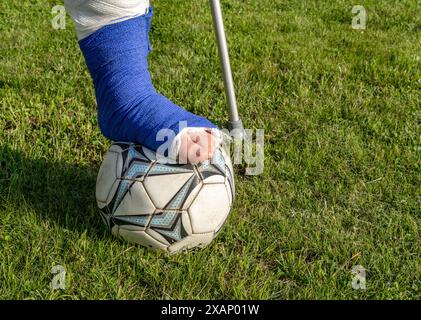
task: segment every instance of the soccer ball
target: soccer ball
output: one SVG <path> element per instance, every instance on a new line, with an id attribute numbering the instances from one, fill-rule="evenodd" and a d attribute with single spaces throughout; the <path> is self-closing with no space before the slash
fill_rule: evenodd
<path id="1" fill-rule="evenodd" d="M 106 155 L 99 171 L 96 186 L 96 198 L 101 216 L 112 234 L 129 242 L 139 244 L 152 249 L 161 249 L 173 253 L 195 247 L 203 247 L 211 243 L 223 226 L 230 212 L 233 203 L 235 190 L 232 164 L 228 155 L 222 147 L 218 149 L 211 160 L 196 165 L 166 164 L 161 163 L 155 152 L 139 145 L 118 142 L 112 145 Z"/>

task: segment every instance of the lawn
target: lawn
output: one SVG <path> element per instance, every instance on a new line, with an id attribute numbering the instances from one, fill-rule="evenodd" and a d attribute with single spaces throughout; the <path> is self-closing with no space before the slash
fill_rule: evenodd
<path id="1" fill-rule="evenodd" d="M 390 0 L 332 1 L 324 0 L 222 1 L 239 104 L 246 128 L 265 130 L 265 170 L 260 176 L 245 176 L 244 165 L 236 166 L 237 196 L 235 206 L 221 234 L 208 248 L 174 256 L 154 252 L 116 240 L 108 234 L 97 212 L 95 198 L 95 180 L 102 158 L 110 144 L 101 134 L 97 126 L 95 98 L 91 80 L 78 47 L 71 19 L 67 18 L 66 30 L 53 30 L 51 8 L 60 1 L 35 0 L 27 1 L 1 0 L 0 5 L 0 299 L 421 299 L 421 95 L 421 6 L 417 0 Z M 151 36 L 153 49 L 149 59 L 155 85 L 159 91 L 191 111 L 204 115 L 222 127 L 226 123 L 227 113 L 208 1 L 156 0 Z M 66 272 L 66 290 L 51 290 L 52 268 L 55 264 L 65 266 Z M 353 30 L 352 6 L 362 4 L 368 13 L 366 30 Z M 352 268 L 358 264 L 366 269 L 366 290 L 354 290 Z"/>

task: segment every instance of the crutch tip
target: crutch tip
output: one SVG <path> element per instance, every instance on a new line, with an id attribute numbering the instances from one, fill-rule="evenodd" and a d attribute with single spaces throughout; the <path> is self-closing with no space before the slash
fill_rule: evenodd
<path id="1" fill-rule="evenodd" d="M 228 125 L 229 126 L 230 134 L 233 138 L 241 139 L 244 140 L 246 136 L 246 132 L 243 125 L 241 118 L 240 120 L 234 121 L 230 121 Z"/>

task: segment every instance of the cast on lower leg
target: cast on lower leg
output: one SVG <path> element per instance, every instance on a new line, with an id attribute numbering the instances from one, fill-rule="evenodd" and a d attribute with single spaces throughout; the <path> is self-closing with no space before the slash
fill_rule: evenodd
<path id="1" fill-rule="evenodd" d="M 216 126 L 206 119 L 186 111 L 158 93 L 153 86 L 148 68 L 147 57 L 150 50 L 149 39 L 149 31 L 153 12 L 151 8 L 148 14 L 105 26 L 79 41 L 80 47 L 85 57 L 86 63 L 93 79 L 98 107 L 98 119 L 100 128 L 104 135 L 114 141 L 128 141 L 138 143 L 156 151 L 163 142 L 156 139 L 158 132 L 162 129 L 170 129 L 176 134 L 180 133 L 179 121 L 186 123 L 188 127 L 205 128 L 216 128 Z"/>

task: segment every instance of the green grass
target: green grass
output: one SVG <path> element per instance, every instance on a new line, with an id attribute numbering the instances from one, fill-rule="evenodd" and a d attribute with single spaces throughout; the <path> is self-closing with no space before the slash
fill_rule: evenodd
<path id="1" fill-rule="evenodd" d="M 353 1 L 291 0 L 255 1 L 223 0 L 223 4 L 239 103 L 246 127 L 265 129 L 265 172 L 259 176 L 243 176 L 243 165 L 236 169 L 237 195 L 235 207 L 222 233 L 208 249 L 172 256 L 153 252 L 115 240 L 106 231 L 96 211 L 95 180 L 102 158 L 110 144 L 100 133 L 97 127 L 95 99 L 91 81 L 78 48 L 72 22 L 67 18 L 67 29 L 56 31 L 51 28 L 51 8 L 58 2 L 44 0 L 22 1 L 2 0 L 0 4 L 0 299 L 240 299 L 421 299 L 421 170 L 421 110 L 420 106 L 421 64 L 421 2 L 413 0 L 360 0 L 368 12 L 367 30 L 357 31 L 351 28 Z M 204 115 L 222 127 L 227 119 L 226 109 L 208 1 L 155 1 L 150 62 L 156 88 L 191 111 Z M 67 268 L 67 290 L 50 290 L 51 267 L 61 264 Z M 367 270 L 367 291 L 351 289 L 351 268 L 362 264 Z"/>

